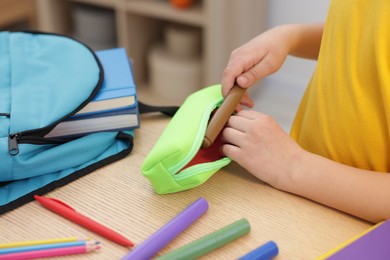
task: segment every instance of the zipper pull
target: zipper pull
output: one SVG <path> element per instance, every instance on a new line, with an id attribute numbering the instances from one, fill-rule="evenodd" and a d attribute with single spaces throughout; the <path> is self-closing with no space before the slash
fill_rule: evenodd
<path id="1" fill-rule="evenodd" d="M 8 140 L 9 150 L 9 154 L 12 156 L 16 156 L 19 152 L 18 144 L 18 140 L 21 135 L 19 132 L 18 133 L 10 134 Z"/>
<path id="2" fill-rule="evenodd" d="M 4 117 L 8 117 L 9 118 L 10 117 L 10 113 L 0 113 L 0 116 Z"/>

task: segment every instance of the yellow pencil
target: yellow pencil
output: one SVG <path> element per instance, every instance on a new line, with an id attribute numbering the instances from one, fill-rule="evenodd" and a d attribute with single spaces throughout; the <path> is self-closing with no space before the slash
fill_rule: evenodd
<path id="1" fill-rule="evenodd" d="M 87 240 L 90 238 L 84 239 L 83 239 L 75 237 L 69 237 L 65 238 L 60 238 L 44 240 L 26 241 L 14 242 L 2 244 L 0 244 L 0 248 L 11 248 L 16 247 L 29 246 L 47 244 L 60 243 L 77 241 L 80 240 Z"/>

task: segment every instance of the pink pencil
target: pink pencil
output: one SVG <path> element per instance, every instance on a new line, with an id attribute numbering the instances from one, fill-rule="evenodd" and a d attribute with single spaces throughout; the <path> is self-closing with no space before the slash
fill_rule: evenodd
<path id="1" fill-rule="evenodd" d="M 15 260 L 32 259 L 50 257 L 61 256 L 75 254 L 81 254 L 86 253 L 100 249 L 100 245 L 88 245 L 86 246 L 80 246 L 68 247 L 51 249 L 43 250 L 37 250 L 17 253 L 5 254 L 0 255 L 0 259 Z"/>

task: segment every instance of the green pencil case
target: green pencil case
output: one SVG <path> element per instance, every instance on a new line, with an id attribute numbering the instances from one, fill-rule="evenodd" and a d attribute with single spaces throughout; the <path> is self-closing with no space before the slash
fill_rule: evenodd
<path id="1" fill-rule="evenodd" d="M 213 112 L 221 105 L 223 98 L 220 85 L 215 85 L 200 90 L 192 94 L 187 98 L 173 117 L 144 161 L 141 168 L 143 174 L 151 183 L 156 192 L 160 194 L 164 194 L 177 192 L 193 188 L 202 184 L 220 169 L 230 163 L 230 159 L 221 155 L 219 150 L 221 145 L 220 137 L 209 147 L 204 150 L 201 146 L 209 120 Z"/>

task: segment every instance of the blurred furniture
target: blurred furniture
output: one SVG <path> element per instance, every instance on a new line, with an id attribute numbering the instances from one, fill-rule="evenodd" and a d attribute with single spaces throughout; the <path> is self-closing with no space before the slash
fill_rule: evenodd
<path id="1" fill-rule="evenodd" d="M 34 0 L 0 0 L 0 29 L 4 29 L 12 27 L 21 23 L 25 23 L 30 28 L 35 28 L 37 25 L 35 2 Z"/>
<path id="2" fill-rule="evenodd" d="M 40 13 L 40 20 L 43 30 L 61 33 L 71 33 L 71 24 L 69 24 L 70 11 L 69 6 L 77 4 L 84 4 L 102 7 L 114 10 L 116 18 L 116 28 L 118 45 L 127 49 L 129 55 L 132 59 L 135 78 L 141 97 L 146 96 L 152 99 L 153 95 L 148 85 L 150 84 L 150 77 L 147 64 L 147 55 L 152 45 L 163 40 L 163 32 L 166 24 L 177 24 L 199 29 L 201 33 L 201 51 L 202 73 L 200 88 L 220 82 L 221 76 L 229 58 L 231 51 L 263 31 L 265 27 L 265 9 L 266 1 L 250 0 L 243 1 L 229 0 L 202 0 L 194 1 L 194 5 L 188 8 L 176 8 L 171 5 L 168 0 L 37 0 Z M 172 100 L 163 99 L 166 103 L 172 104 Z"/>

